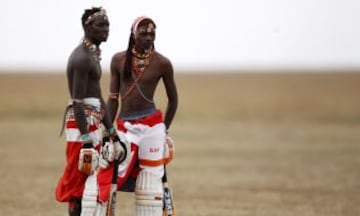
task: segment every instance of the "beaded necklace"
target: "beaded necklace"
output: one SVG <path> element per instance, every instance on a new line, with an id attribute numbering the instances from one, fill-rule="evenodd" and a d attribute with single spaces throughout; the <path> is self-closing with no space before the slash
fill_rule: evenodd
<path id="1" fill-rule="evenodd" d="M 143 53 L 138 53 L 135 48 L 132 48 L 133 60 L 133 66 L 134 68 L 138 68 L 140 71 L 144 71 L 146 67 L 150 64 L 150 59 L 153 53 L 153 49 L 145 50 L 145 52 Z"/>
<path id="2" fill-rule="evenodd" d="M 82 43 L 87 50 L 91 53 L 94 60 L 98 62 L 101 60 L 101 51 L 98 46 L 97 46 L 87 39 L 85 37 L 82 41 Z"/>
<path id="3" fill-rule="evenodd" d="M 150 64 L 150 60 L 154 51 L 154 49 L 153 48 L 145 51 L 144 53 L 139 53 L 134 49 L 136 48 L 132 48 L 133 60 L 133 64 L 132 73 L 134 80 L 134 81 L 127 91 L 126 92 L 121 98 L 121 100 L 123 100 L 133 91 L 136 86 L 140 93 L 144 98 L 144 96 L 141 90 L 138 85 L 138 83 L 142 76 L 144 72 L 146 67 Z"/>

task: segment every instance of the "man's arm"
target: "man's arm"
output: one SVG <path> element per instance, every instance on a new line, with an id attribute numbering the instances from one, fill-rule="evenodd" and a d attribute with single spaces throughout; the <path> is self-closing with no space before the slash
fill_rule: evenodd
<path id="1" fill-rule="evenodd" d="M 109 90 L 110 89 L 107 105 L 109 112 L 109 116 L 112 123 L 116 119 L 117 110 L 119 106 L 119 102 L 120 92 L 119 94 L 120 88 L 120 72 L 119 63 L 120 59 L 119 54 L 115 54 L 117 55 L 114 55 L 111 62 L 111 66 L 110 71 L 111 69 L 110 86 Z"/>
<path id="2" fill-rule="evenodd" d="M 111 122 L 109 111 L 107 105 L 106 105 L 104 100 L 102 96 L 100 98 L 101 106 L 104 111 L 104 116 L 102 120 L 102 122 L 107 130 L 108 130 L 113 127 L 112 124 L 112 120 Z"/>
<path id="3" fill-rule="evenodd" d="M 74 116 L 81 134 L 86 134 L 88 133 L 88 129 L 86 120 L 85 111 L 84 105 L 82 101 L 86 96 L 87 85 L 88 81 L 88 76 L 90 69 L 89 65 L 86 61 L 82 60 L 84 61 L 78 61 L 74 67 L 72 93 L 73 106 L 74 112 Z"/>
<path id="4" fill-rule="evenodd" d="M 178 98 L 177 89 L 174 78 L 174 73 L 172 65 L 170 61 L 166 59 L 167 60 L 162 66 L 162 67 L 164 71 L 163 76 L 163 80 L 168 100 L 167 106 L 165 114 L 165 118 L 164 122 L 166 126 L 166 129 L 169 129 L 176 112 L 178 104 Z"/>

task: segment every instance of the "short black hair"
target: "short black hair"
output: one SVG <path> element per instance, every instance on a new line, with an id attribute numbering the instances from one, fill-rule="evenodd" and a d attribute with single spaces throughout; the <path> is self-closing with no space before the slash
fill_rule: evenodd
<path id="1" fill-rule="evenodd" d="M 84 28 L 86 24 L 86 20 L 88 19 L 88 17 L 97 12 L 101 11 L 103 9 L 100 7 L 93 7 L 90 9 L 85 9 L 81 19 L 82 23 L 82 25 Z"/>

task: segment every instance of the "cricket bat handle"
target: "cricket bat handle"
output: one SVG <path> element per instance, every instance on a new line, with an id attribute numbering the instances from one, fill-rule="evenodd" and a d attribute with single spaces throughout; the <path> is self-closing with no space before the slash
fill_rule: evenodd
<path id="1" fill-rule="evenodd" d="M 174 209 L 173 197 L 172 196 L 171 190 L 168 184 L 166 168 L 164 165 L 164 174 L 162 178 L 163 187 L 164 191 L 163 202 L 164 202 L 163 211 L 163 216 L 175 216 Z"/>

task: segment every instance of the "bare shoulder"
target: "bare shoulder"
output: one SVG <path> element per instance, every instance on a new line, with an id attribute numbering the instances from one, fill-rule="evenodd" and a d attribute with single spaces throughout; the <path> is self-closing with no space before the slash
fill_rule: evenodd
<path id="1" fill-rule="evenodd" d="M 79 46 L 75 48 L 71 54 L 69 60 L 69 64 L 70 64 L 74 67 L 82 67 L 90 64 L 91 60 L 90 56 L 86 53 L 82 47 L 83 46 Z"/>
<path id="2" fill-rule="evenodd" d="M 126 51 L 120 51 L 122 52 L 118 52 L 113 55 L 112 60 L 113 61 L 122 61 L 120 60 L 125 59 L 126 55 Z"/>
<path id="3" fill-rule="evenodd" d="M 120 73 L 121 69 L 121 67 L 122 69 L 126 58 L 126 51 L 120 51 L 122 52 L 115 53 L 112 58 L 111 61 L 111 69 L 112 73 Z"/>
<path id="4" fill-rule="evenodd" d="M 164 68 L 170 69 L 168 68 L 172 68 L 172 64 L 170 59 L 162 54 L 156 51 L 154 52 L 154 56 L 160 67 L 166 69 Z"/>

